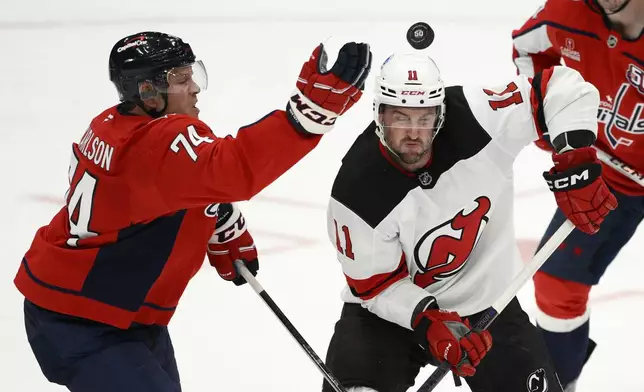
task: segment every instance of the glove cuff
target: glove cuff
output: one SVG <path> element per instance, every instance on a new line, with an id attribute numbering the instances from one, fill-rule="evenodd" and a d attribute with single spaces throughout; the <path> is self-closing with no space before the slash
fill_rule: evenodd
<path id="1" fill-rule="evenodd" d="M 421 313 L 417 318 L 414 329 L 414 340 L 422 347 L 426 350 L 429 350 L 429 343 L 428 339 L 427 332 L 432 323 L 432 321 L 425 317 Z"/>
<path id="2" fill-rule="evenodd" d="M 424 313 L 428 310 L 438 310 L 439 308 L 435 298 L 432 296 L 428 296 L 419 302 L 415 309 L 413 318 L 412 319 L 412 329 L 413 327 L 415 341 L 420 345 L 427 350 L 429 347 L 427 332 L 432 322 Z"/>
<path id="3" fill-rule="evenodd" d="M 598 162 L 595 149 L 592 147 L 581 147 L 583 148 L 578 148 L 559 154 L 556 153 L 552 155 L 552 159 L 557 172 L 565 171 L 573 167 L 588 163 Z"/>
<path id="4" fill-rule="evenodd" d="M 246 222 L 238 206 L 234 203 L 222 203 L 218 205 L 217 214 L 217 221 L 215 229 L 211 237 L 208 242 L 210 244 L 225 244 L 241 237 L 247 231 Z"/>
<path id="5" fill-rule="evenodd" d="M 294 128 L 301 133 L 308 135 L 312 134 L 317 135 L 321 135 L 327 133 L 334 127 L 338 114 L 325 109 L 319 106 L 310 100 L 298 90 L 296 89 L 289 101 L 286 109 L 287 117 Z"/>

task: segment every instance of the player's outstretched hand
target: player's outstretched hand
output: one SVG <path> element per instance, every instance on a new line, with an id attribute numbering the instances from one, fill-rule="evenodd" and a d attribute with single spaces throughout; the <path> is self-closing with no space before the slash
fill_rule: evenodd
<path id="1" fill-rule="evenodd" d="M 569 220 L 580 230 L 588 234 L 593 234 L 597 232 L 606 215 L 617 207 L 617 200 L 601 177 L 602 167 L 597 158 L 595 150 L 591 147 L 583 147 L 559 154 L 553 154 L 554 167 L 548 172 L 542 173 L 550 188 L 554 193 L 556 201 L 559 207 Z"/>
<path id="2" fill-rule="evenodd" d="M 287 115 L 292 125 L 301 132 L 313 134 L 323 134 L 332 129 L 338 116 L 342 115 L 360 99 L 365 81 L 370 72 L 372 56 L 369 45 L 365 43 L 348 42 L 340 50 L 336 61 L 331 68 L 327 70 L 327 56 L 323 43 L 316 47 L 309 59 L 303 66 L 296 84 L 297 88 L 287 105 Z"/>
<path id="3" fill-rule="evenodd" d="M 255 276 L 259 270 L 258 256 L 254 241 L 248 230 L 243 216 L 235 204 L 223 203 L 219 205 L 217 212 L 217 222 L 215 230 L 208 243 L 207 255 L 211 265 L 215 267 L 219 275 L 224 279 L 233 282 L 236 286 L 243 285 L 246 281 L 237 271 L 234 265 L 235 260 L 242 260 L 250 272 Z"/>
<path id="4" fill-rule="evenodd" d="M 471 376 L 475 374 L 475 367 L 479 365 L 480 361 L 490 350 L 492 346 L 492 338 L 488 331 L 472 330 L 468 320 L 463 320 L 457 313 L 436 309 L 429 309 L 419 314 L 414 321 L 413 328 L 422 346 L 429 350 L 433 357 L 440 362 L 447 361 L 459 376 Z"/>

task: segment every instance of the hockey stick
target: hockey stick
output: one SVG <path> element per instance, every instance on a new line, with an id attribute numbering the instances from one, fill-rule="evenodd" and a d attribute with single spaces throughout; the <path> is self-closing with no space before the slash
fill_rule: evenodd
<path id="1" fill-rule="evenodd" d="M 644 187 L 644 174 L 643 174 L 632 168 L 623 162 L 611 156 L 605 152 L 598 149 L 595 145 L 595 147 L 599 160 L 633 181 L 643 187 Z"/>
<path id="2" fill-rule="evenodd" d="M 300 346 L 314 363 L 323 375 L 326 380 L 336 392 L 347 392 L 346 390 L 305 340 L 272 299 L 266 292 L 258 281 L 250 272 L 241 260 L 235 260 L 234 264 L 237 270 L 249 284 L 253 289 L 263 300 L 290 333 Z"/>
<path id="3" fill-rule="evenodd" d="M 536 254 L 532 259 L 513 280 L 510 284 L 489 308 L 485 310 L 472 329 L 487 329 L 497 317 L 515 296 L 522 287 L 537 271 L 547 260 L 573 230 L 575 226 L 568 220 L 566 220 Z M 450 371 L 450 365 L 446 362 L 442 362 L 441 364 L 422 385 L 417 392 L 431 392 L 438 384 Z"/>

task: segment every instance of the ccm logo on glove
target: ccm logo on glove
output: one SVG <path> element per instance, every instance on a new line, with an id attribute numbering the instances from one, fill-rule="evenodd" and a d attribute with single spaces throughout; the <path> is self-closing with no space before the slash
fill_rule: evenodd
<path id="1" fill-rule="evenodd" d="M 567 189 L 567 190 L 580 189 L 589 184 L 601 175 L 601 166 L 598 164 L 591 164 L 579 168 L 574 172 L 562 173 L 553 175 L 549 175 L 546 177 L 546 181 L 551 191 Z"/>
<path id="2" fill-rule="evenodd" d="M 313 109 L 309 104 L 303 102 L 305 98 L 302 95 L 296 94 L 291 97 L 291 101 L 296 105 L 295 109 L 301 113 L 307 118 L 316 123 L 327 126 L 334 125 L 337 119 L 337 115 L 335 113 L 327 111 L 327 114 L 322 113 Z"/>
<path id="3" fill-rule="evenodd" d="M 593 234 L 597 232 L 606 215 L 617 207 L 617 200 L 601 177 L 602 168 L 601 164 L 597 158 L 595 150 L 591 147 L 582 147 L 558 154 L 553 154 L 554 167 L 548 172 L 543 173 L 543 176 L 554 195 L 558 206 L 565 216 L 581 231 L 588 234 Z"/>

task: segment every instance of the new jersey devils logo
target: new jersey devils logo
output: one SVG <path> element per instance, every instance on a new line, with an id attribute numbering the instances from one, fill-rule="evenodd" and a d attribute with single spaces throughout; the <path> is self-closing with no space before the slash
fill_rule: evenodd
<path id="1" fill-rule="evenodd" d="M 546 373 L 544 369 L 540 368 L 532 373 L 528 376 L 526 384 L 528 392 L 547 392 L 549 388 L 548 387 L 548 383 Z"/>
<path id="2" fill-rule="evenodd" d="M 486 215 L 490 211 L 491 203 L 488 197 L 480 196 L 475 200 L 477 204 L 473 211 L 464 214 L 465 209 L 461 210 L 453 218 L 430 230 L 420 238 L 414 249 L 414 260 L 419 269 L 418 273 L 414 277 L 414 284 L 424 288 L 443 279 L 453 276 L 463 268 L 471 253 L 485 225 L 489 219 Z M 428 254 L 426 261 L 421 259 L 421 254 Z"/>

